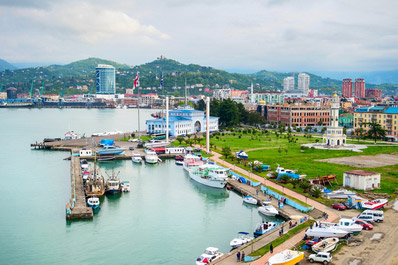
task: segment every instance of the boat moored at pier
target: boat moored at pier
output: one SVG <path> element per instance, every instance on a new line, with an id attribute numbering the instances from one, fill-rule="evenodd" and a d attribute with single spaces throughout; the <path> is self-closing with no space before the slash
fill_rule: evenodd
<path id="1" fill-rule="evenodd" d="M 97 153 L 99 155 L 120 155 L 124 153 L 126 149 L 116 146 L 104 146 L 104 147 L 98 150 Z"/>
<path id="2" fill-rule="evenodd" d="M 229 169 L 221 167 L 222 166 L 207 164 L 205 164 L 198 167 L 194 167 L 189 170 L 189 172 L 190 178 L 204 185 L 215 188 L 219 188 L 221 189 L 225 187 L 227 181 L 228 173 Z"/>
<path id="3" fill-rule="evenodd" d="M 204 252 L 196 261 L 196 265 L 205 265 L 218 259 L 224 255 L 223 253 L 219 252 L 218 248 L 214 247 L 208 247 Z"/>

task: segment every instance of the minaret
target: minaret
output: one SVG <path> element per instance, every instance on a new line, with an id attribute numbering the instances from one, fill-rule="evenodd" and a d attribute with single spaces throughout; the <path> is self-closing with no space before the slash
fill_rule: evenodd
<path id="1" fill-rule="evenodd" d="M 330 127 L 335 128 L 339 127 L 338 126 L 338 123 L 340 103 L 339 97 L 335 94 L 334 95 L 332 99 L 331 107 L 330 120 Z"/>

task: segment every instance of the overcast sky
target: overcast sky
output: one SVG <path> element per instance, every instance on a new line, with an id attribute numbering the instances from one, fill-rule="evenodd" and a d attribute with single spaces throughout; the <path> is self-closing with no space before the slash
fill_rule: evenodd
<path id="1" fill-rule="evenodd" d="M 210 0 L 91 0 L 0 0 L 0 57 L 10 62 L 33 62 L 66 63 L 90 57 L 98 57 L 132 65 L 146 63 L 161 55 L 186 63 L 194 63 L 223 69 L 297 71 L 362 71 L 398 69 L 398 1 L 390 0 Z"/>

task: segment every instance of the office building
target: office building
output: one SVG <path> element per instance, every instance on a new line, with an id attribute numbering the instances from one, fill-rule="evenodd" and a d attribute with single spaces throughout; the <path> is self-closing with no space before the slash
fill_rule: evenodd
<path id="1" fill-rule="evenodd" d="M 295 81 L 293 76 L 289 76 L 291 77 L 287 77 L 283 79 L 283 90 L 285 91 L 294 90 L 295 88 Z"/>
<path id="2" fill-rule="evenodd" d="M 116 80 L 115 69 L 112 65 L 99 64 L 96 68 L 96 93 L 98 94 L 111 95 L 115 94 L 116 90 Z"/>
<path id="3" fill-rule="evenodd" d="M 298 90 L 300 90 L 306 95 L 308 95 L 309 91 L 310 83 L 310 76 L 308 74 L 304 73 L 300 73 L 298 76 Z"/>

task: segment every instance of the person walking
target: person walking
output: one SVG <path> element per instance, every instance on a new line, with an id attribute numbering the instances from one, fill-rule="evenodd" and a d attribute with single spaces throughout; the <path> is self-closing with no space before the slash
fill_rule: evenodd
<path id="1" fill-rule="evenodd" d="M 273 246 L 271 242 L 270 247 L 270 252 L 272 255 L 273 251 Z"/>
<path id="2" fill-rule="evenodd" d="M 245 253 L 243 250 L 241 256 L 241 261 L 244 262 L 245 257 Z"/>
<path id="3" fill-rule="evenodd" d="M 241 262 L 240 261 L 241 254 L 239 250 L 236 255 L 237 259 L 237 262 Z"/>

